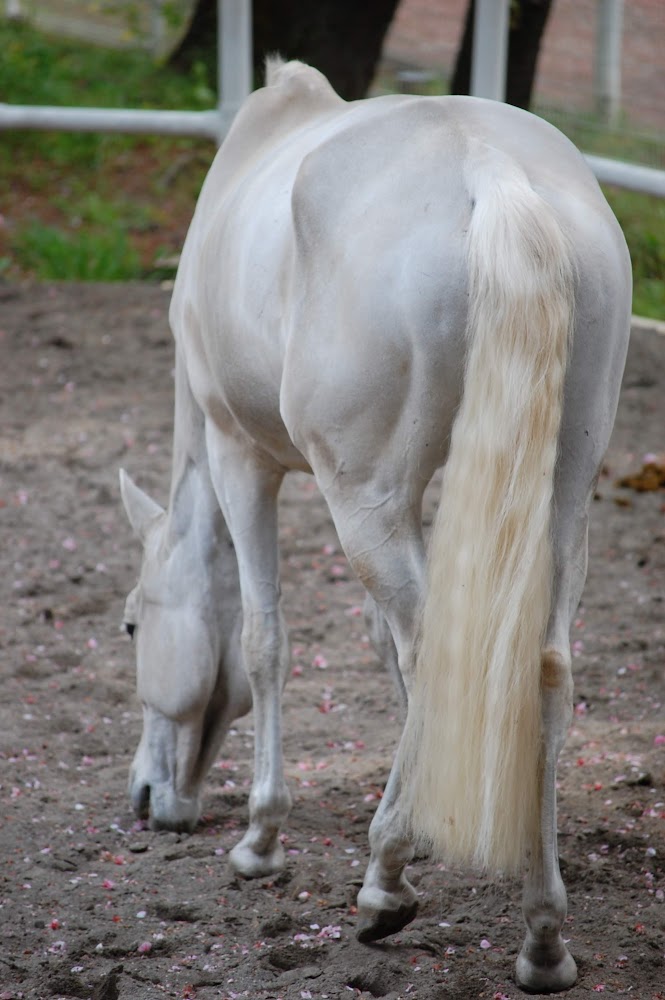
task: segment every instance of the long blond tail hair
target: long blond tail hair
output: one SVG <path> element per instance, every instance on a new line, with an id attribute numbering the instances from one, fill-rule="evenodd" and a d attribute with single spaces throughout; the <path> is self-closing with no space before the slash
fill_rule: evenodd
<path id="1" fill-rule="evenodd" d="M 551 599 L 551 509 L 568 344 L 573 322 L 575 274 L 571 250 L 552 210 L 531 186 L 524 172 L 510 159 L 479 145 L 466 164 L 467 187 L 473 206 L 468 234 L 469 307 L 466 372 L 462 400 L 455 420 L 429 556 L 429 583 L 423 611 L 417 666 L 400 758 L 404 800 L 410 828 L 445 859 L 496 871 L 517 871 L 539 827 L 541 758 L 541 658 Z"/>

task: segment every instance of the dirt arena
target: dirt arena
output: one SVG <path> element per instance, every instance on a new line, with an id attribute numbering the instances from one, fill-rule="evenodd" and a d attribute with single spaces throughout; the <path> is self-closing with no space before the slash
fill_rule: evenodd
<path id="1" fill-rule="evenodd" d="M 517 1000 L 512 967 L 523 937 L 519 882 L 495 883 L 418 858 L 411 873 L 422 899 L 418 917 L 404 932 L 374 947 L 361 946 L 354 937 L 356 895 L 367 863 L 367 829 L 387 774 L 399 729 L 394 694 L 364 635 L 361 589 L 349 573 L 321 500 L 307 477 L 293 476 L 284 489 L 281 526 L 285 605 L 292 636 L 293 672 L 286 694 L 286 762 L 295 805 L 286 831 L 287 869 L 277 877 L 248 883 L 231 874 L 226 857 L 246 822 L 252 741 L 252 716 L 239 720 L 207 781 L 203 820 L 192 836 L 151 832 L 132 816 L 126 794 L 127 770 L 141 731 L 131 644 L 119 628 L 125 594 L 135 583 L 140 555 L 120 505 L 117 481 L 121 464 L 162 503 L 166 498 L 170 465 L 173 349 L 166 320 L 169 293 L 153 286 L 0 286 L 1 405 L 0 520 L 2 524 L 0 762 L 0 1000 L 155 1000 L 159 998 L 320 1000 L 355 996 L 391 1000 Z M 569 1000 L 600 994 L 665 999 L 665 604 L 665 493 L 618 488 L 616 481 L 665 448 L 665 338 L 638 329 L 631 346 L 615 435 L 593 509 L 589 579 L 572 637 L 576 669 L 575 720 L 560 767 L 560 854 L 570 900 L 566 934 L 581 973 Z"/>

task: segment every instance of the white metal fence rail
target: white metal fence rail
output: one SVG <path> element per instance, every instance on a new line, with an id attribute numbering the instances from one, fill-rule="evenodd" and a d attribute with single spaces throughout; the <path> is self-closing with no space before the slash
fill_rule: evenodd
<path id="1" fill-rule="evenodd" d="M 252 19 L 251 0 L 218 0 L 218 107 L 214 110 L 198 112 L 193 111 L 86 108 L 13 105 L 0 103 L 0 129 L 27 129 L 69 131 L 90 131 L 169 135 L 207 138 L 220 143 L 228 130 L 239 106 L 252 89 Z"/>
<path id="2" fill-rule="evenodd" d="M 0 104 L 0 129 L 30 129 L 76 131 L 95 131 L 192 136 L 203 137 L 221 143 L 239 106 L 252 89 L 252 19 L 251 0 L 218 0 L 218 109 L 203 112 L 25 106 Z M 504 96 L 506 46 L 496 41 L 507 37 L 509 0 L 477 0 L 472 75 L 472 90 L 475 95 L 501 100 Z M 665 171 L 611 159 L 588 155 L 587 160 L 599 181 L 665 198 Z M 618 12 L 624 0 L 604 0 L 604 4 L 613 4 Z M 616 45 L 616 17 L 611 42 Z"/>
<path id="3" fill-rule="evenodd" d="M 505 93 L 507 34 L 509 21 L 509 0 L 476 0 L 474 27 L 474 44 L 472 60 L 471 89 L 474 95 L 503 101 Z M 586 159 L 599 181 L 665 198 L 665 171 L 602 157 L 587 155 Z M 620 16 L 624 0 L 603 0 L 602 10 L 611 22 L 611 29 L 607 31 L 607 46 L 614 51 L 617 45 L 617 37 L 620 33 Z M 607 89 L 614 97 L 617 84 L 615 79 L 607 83 Z M 498 44 L 496 39 L 506 39 L 506 44 Z M 609 75 L 604 68 L 604 78 Z M 607 60 L 601 60 L 604 66 Z"/>

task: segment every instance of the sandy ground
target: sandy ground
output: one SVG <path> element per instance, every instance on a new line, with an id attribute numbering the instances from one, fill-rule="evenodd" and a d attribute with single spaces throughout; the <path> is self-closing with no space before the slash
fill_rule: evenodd
<path id="1" fill-rule="evenodd" d="M 120 507 L 116 472 L 122 464 L 159 500 L 165 500 L 170 458 L 173 350 L 166 322 L 168 293 L 150 286 L 4 286 L 0 286 L 2 599 L 0 605 L 2 696 L 0 703 L 0 1000 L 218 998 L 306 1000 L 355 996 L 427 1000 L 516 999 L 512 967 L 523 936 L 518 881 L 496 884 L 419 858 L 412 867 L 422 904 L 414 924 L 394 938 L 368 949 L 354 941 L 355 900 L 367 860 L 367 829 L 387 774 L 399 728 L 393 691 L 364 634 L 361 587 L 352 579 L 319 496 L 306 477 L 293 477 L 284 490 L 281 524 L 285 601 L 292 637 L 294 673 L 286 693 L 286 760 L 294 807 L 286 835 L 288 869 L 277 878 L 250 883 L 234 877 L 225 858 L 245 824 L 252 743 L 252 716 L 239 721 L 207 781 L 203 820 L 192 836 L 149 832 L 131 813 L 126 795 L 126 773 L 140 733 L 131 644 L 119 630 L 125 594 L 134 583 L 140 556 Z M 640 331 L 633 338 L 615 434 L 593 513 L 589 580 L 575 626 L 576 714 L 560 770 L 560 853 L 570 901 L 566 933 L 581 973 L 570 1000 L 601 993 L 651 1000 L 665 997 L 665 723 L 663 709 L 665 531 L 663 491 L 639 493 L 615 487 L 617 476 L 641 468 L 644 453 L 662 450 L 665 421 L 665 341 L 655 333 Z"/>

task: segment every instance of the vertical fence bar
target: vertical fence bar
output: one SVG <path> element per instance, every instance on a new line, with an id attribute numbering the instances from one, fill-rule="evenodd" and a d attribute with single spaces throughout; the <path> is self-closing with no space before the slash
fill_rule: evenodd
<path id="1" fill-rule="evenodd" d="M 621 108 L 621 57 L 623 22 L 624 0 L 597 0 L 597 24 L 594 75 L 594 85 L 596 109 L 600 117 L 608 124 L 616 124 Z"/>
<path id="2" fill-rule="evenodd" d="M 502 101 L 505 100 L 509 18 L 509 0 L 475 0 L 473 45 L 471 75 L 471 95 Z"/>
<path id="3" fill-rule="evenodd" d="M 252 11 L 251 0 L 218 0 L 218 104 L 220 119 L 220 140 L 226 132 L 239 107 L 252 90 L 253 77 L 252 38 Z"/>

